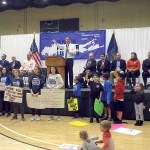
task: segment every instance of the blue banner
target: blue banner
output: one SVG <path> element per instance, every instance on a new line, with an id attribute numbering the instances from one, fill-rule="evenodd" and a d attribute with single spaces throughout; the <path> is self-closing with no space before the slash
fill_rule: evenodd
<path id="1" fill-rule="evenodd" d="M 65 46 L 66 42 L 65 41 L 66 37 L 70 37 L 72 40 L 72 44 L 74 44 L 76 45 L 77 53 L 75 57 L 75 59 L 88 59 L 88 56 L 90 52 L 94 53 L 95 59 L 99 59 L 101 54 L 104 53 L 105 53 L 106 32 L 106 30 L 96 30 L 94 31 L 85 31 L 73 32 L 69 32 L 61 33 L 63 32 L 55 33 L 41 33 L 40 36 L 40 54 L 41 60 L 45 60 L 45 57 L 48 56 L 52 56 L 57 55 L 65 57 L 64 56 L 64 50 L 58 49 L 56 45 L 52 42 L 52 40 L 56 40 L 58 44 L 63 45 Z"/>

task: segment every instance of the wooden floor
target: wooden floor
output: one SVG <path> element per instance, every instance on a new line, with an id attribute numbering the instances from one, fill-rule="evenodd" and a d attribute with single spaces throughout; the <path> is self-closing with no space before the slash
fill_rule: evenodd
<path id="1" fill-rule="evenodd" d="M 38 122 L 37 121 L 31 122 L 30 119 L 30 115 L 26 115 L 26 121 L 24 122 L 20 120 L 20 116 L 19 116 L 17 121 L 11 121 L 10 118 L 0 117 L 0 150 L 38 150 L 45 149 L 58 150 L 60 145 L 64 143 L 71 144 L 76 144 L 80 145 L 82 142 L 79 137 L 79 131 L 85 129 L 83 130 L 87 130 L 90 136 L 94 136 L 97 135 L 101 138 L 102 133 L 99 130 L 99 125 L 94 122 L 95 123 L 91 124 L 88 123 L 89 119 L 90 118 L 78 119 L 73 119 L 70 117 L 62 117 L 62 121 L 61 122 L 57 122 L 57 118 L 53 121 L 47 121 L 48 117 L 49 116 L 42 116 L 42 120 Z M 127 121 L 128 123 L 127 127 L 132 128 L 143 131 L 143 132 L 138 135 L 134 136 L 116 133 L 112 131 L 112 135 L 115 143 L 116 150 L 150 150 L 150 122 L 144 122 L 144 126 L 140 127 L 133 127 L 134 121 Z M 79 127 L 71 125 L 69 122 L 78 120 L 89 124 L 89 125 L 83 127 Z"/>

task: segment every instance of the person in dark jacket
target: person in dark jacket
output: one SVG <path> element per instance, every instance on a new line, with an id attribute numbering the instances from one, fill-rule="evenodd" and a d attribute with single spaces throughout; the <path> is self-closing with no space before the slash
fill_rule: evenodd
<path id="1" fill-rule="evenodd" d="M 100 62 L 99 60 L 97 64 L 97 70 L 100 77 L 103 73 L 110 73 L 110 61 L 105 58 L 105 54 L 101 54 L 100 58 Z"/>
<path id="2" fill-rule="evenodd" d="M 8 70 L 13 71 L 13 69 L 20 69 L 21 65 L 20 61 L 17 61 L 15 56 L 12 56 L 12 62 L 10 62 L 10 69 Z"/>
<path id="3" fill-rule="evenodd" d="M 40 94 L 41 90 L 44 86 L 45 82 L 45 78 L 44 77 L 41 73 L 41 68 L 37 66 L 34 68 L 34 73 L 29 82 L 29 89 L 30 87 L 31 94 L 34 98 L 34 96 L 36 97 Z M 41 120 L 40 115 L 41 117 L 41 109 L 37 109 L 38 113 L 38 117 L 36 119 L 35 117 L 35 110 L 36 109 L 32 108 L 32 116 L 31 121 L 35 121 L 33 120 L 37 119 L 35 120 L 39 121 Z"/>
<path id="4" fill-rule="evenodd" d="M 119 53 L 117 53 L 116 58 L 112 63 L 111 66 L 110 79 L 112 84 L 114 84 L 114 76 L 115 72 L 118 72 L 123 71 L 125 74 L 126 66 L 126 61 L 122 59 L 121 58 L 121 54 Z"/>
<path id="5" fill-rule="evenodd" d="M 4 54 L 2 56 L 2 60 L 0 60 L 0 74 L 2 74 L 2 69 L 5 67 L 8 71 L 9 69 L 9 63 L 6 59 L 7 56 Z"/>
<path id="6" fill-rule="evenodd" d="M 94 58 L 94 54 L 92 53 L 89 54 L 89 59 L 87 61 L 85 65 L 84 70 L 81 74 L 78 75 L 81 77 L 85 77 L 86 75 L 86 74 L 87 69 L 89 73 L 88 76 L 89 80 L 90 79 L 96 71 L 96 60 Z M 83 81 L 82 86 L 82 87 L 86 87 L 87 82 L 85 81 Z"/>
<path id="7" fill-rule="evenodd" d="M 11 86 L 23 88 L 24 87 L 24 83 L 22 78 L 20 78 L 20 71 L 16 69 L 17 70 L 14 70 L 13 74 L 14 72 L 14 77 L 11 82 Z M 24 114 L 24 109 L 23 102 L 21 103 L 16 103 L 14 102 L 13 104 L 14 114 L 13 118 L 10 120 L 15 120 L 19 118 L 17 118 L 18 110 L 18 106 L 20 109 L 22 119 L 22 121 L 25 121 Z"/>
<path id="8" fill-rule="evenodd" d="M 11 114 L 11 103 L 7 101 L 4 101 L 4 91 L 0 91 L 0 99 L 2 103 L 2 114 L 1 112 L 0 116 L 4 116 L 5 114 L 6 113 L 7 113 L 6 117 L 9 117 Z M 10 86 L 11 82 L 11 79 L 8 72 L 8 71 L 9 70 L 4 67 L 2 70 L 2 75 L 0 79 L 1 85 L 4 86 Z"/>
<path id="9" fill-rule="evenodd" d="M 148 58 L 143 61 L 142 67 L 143 71 L 142 75 L 144 83 L 145 89 L 147 85 L 147 78 L 150 77 L 150 51 L 148 54 Z"/>
<path id="10" fill-rule="evenodd" d="M 137 85 L 136 83 L 135 90 L 133 90 L 130 92 L 134 94 L 133 101 L 134 99 L 134 103 L 136 118 L 136 123 L 133 125 L 137 126 L 141 126 L 143 125 L 144 117 L 143 111 L 145 108 L 144 104 L 145 100 L 144 91 L 144 87 L 142 83 L 138 83 Z"/>

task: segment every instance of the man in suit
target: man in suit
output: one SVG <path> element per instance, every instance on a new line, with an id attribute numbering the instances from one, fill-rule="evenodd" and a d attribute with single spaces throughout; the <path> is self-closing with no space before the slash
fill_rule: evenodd
<path id="1" fill-rule="evenodd" d="M 0 76 L 2 72 L 2 70 L 4 67 L 9 70 L 9 63 L 6 59 L 7 56 L 4 54 L 2 56 L 2 60 L 0 60 Z"/>
<path id="2" fill-rule="evenodd" d="M 100 59 L 100 61 L 98 61 L 97 68 L 97 70 L 100 77 L 103 73 L 109 73 L 110 71 L 110 61 L 105 58 L 105 54 L 101 54 Z"/>
<path id="3" fill-rule="evenodd" d="M 66 68 L 65 66 L 65 88 L 73 89 L 73 69 L 74 61 L 74 57 L 76 54 L 76 47 L 75 45 L 71 43 L 71 39 L 70 37 L 66 37 L 66 45 L 64 46 L 59 45 L 56 41 L 57 40 L 52 40 L 56 45 L 58 48 L 65 50 Z M 69 78 L 70 86 L 68 86 L 68 75 L 69 73 Z"/>
<path id="4" fill-rule="evenodd" d="M 121 58 L 121 54 L 119 53 L 116 54 L 116 59 L 112 62 L 110 75 L 110 79 L 113 85 L 114 83 L 114 78 L 115 74 L 113 73 L 123 71 L 125 74 L 126 66 L 126 61 L 122 59 Z"/>
<path id="5" fill-rule="evenodd" d="M 20 69 L 21 65 L 20 61 L 17 61 L 15 56 L 12 56 L 12 62 L 10 62 L 10 71 L 13 71 L 13 69 Z"/>
<path id="6" fill-rule="evenodd" d="M 142 67 L 143 71 L 142 75 L 144 83 L 145 89 L 147 85 L 147 78 L 150 77 L 150 51 L 148 54 L 148 58 L 143 61 Z"/>
<path id="7" fill-rule="evenodd" d="M 87 69 L 89 71 L 90 71 L 89 75 L 91 78 L 94 72 L 95 74 L 96 70 L 96 60 L 94 58 L 94 54 L 92 53 L 89 54 L 89 59 L 87 61 L 85 65 L 84 70 L 80 75 L 80 76 L 85 77 Z"/>
<path id="8" fill-rule="evenodd" d="M 89 59 L 87 61 L 85 65 L 84 70 L 81 74 L 78 75 L 81 77 L 85 77 L 86 75 L 86 71 L 89 71 L 88 78 L 90 79 L 96 71 L 96 60 L 94 58 L 94 54 L 92 53 L 89 54 Z M 87 82 L 83 80 L 82 85 L 82 87 L 87 87 Z"/>

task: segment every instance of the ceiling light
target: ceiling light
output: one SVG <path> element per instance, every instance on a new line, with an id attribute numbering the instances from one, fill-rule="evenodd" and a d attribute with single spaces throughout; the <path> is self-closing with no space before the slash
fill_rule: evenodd
<path id="1" fill-rule="evenodd" d="M 2 2 L 3 5 L 6 5 L 8 3 L 4 0 Z"/>

